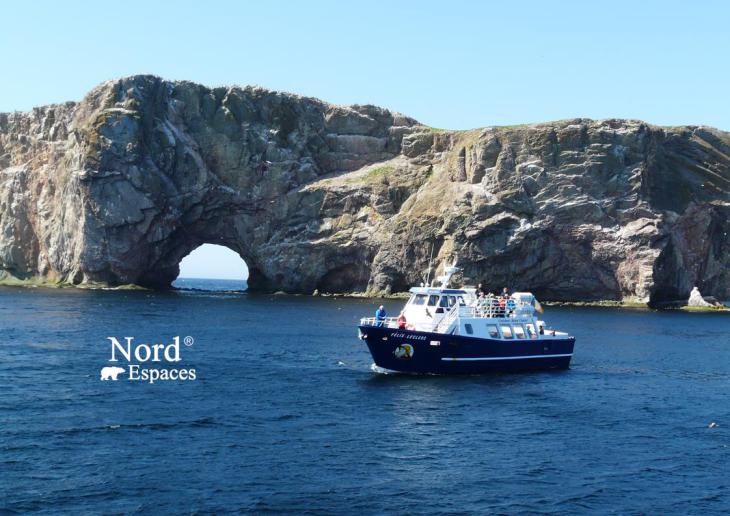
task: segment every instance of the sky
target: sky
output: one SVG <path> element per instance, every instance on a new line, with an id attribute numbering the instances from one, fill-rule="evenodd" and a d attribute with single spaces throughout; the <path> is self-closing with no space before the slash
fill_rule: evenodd
<path id="1" fill-rule="evenodd" d="M 704 124 L 730 131 L 730 69 L 728 65 L 730 2 L 716 1 L 503 1 L 378 1 L 174 1 L 81 2 L 61 1 L 3 2 L 0 44 L 2 79 L 0 83 L 0 111 L 27 110 L 37 105 L 80 99 L 101 81 L 146 72 L 167 78 L 192 80 L 209 86 L 250 84 L 312 96 L 338 104 L 371 103 L 399 111 L 433 127 L 456 129 L 538 122 L 577 117 L 639 119 L 658 125 Z M 209 266 L 210 275 L 221 269 Z"/>
<path id="2" fill-rule="evenodd" d="M 179 278 L 204 278 L 244 280 L 248 279 L 248 269 L 245 263 L 236 252 L 224 246 L 211 244 L 203 244 L 181 260 Z"/>

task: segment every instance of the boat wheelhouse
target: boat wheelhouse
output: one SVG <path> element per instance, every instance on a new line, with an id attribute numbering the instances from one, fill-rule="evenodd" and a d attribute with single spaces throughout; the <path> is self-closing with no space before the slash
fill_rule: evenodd
<path id="1" fill-rule="evenodd" d="M 452 288 L 448 286 L 451 276 L 460 269 L 452 266 L 446 268 L 446 274 L 440 277 L 442 287 L 424 286 L 411 288 L 409 298 L 400 317 L 362 318 L 359 327 L 359 335 L 367 344 L 376 366 L 393 371 L 420 373 L 475 373 L 568 368 L 572 357 L 575 339 L 564 332 L 548 329 L 536 314 L 542 310 L 534 295 L 528 292 L 517 292 L 507 297 L 477 296 L 475 288 Z"/>

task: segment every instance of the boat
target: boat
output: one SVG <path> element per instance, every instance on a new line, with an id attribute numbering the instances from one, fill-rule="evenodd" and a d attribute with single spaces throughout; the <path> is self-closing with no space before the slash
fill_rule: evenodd
<path id="1" fill-rule="evenodd" d="M 435 279 L 433 284 L 410 288 L 410 296 L 399 317 L 369 317 L 360 319 L 359 336 L 367 345 L 377 368 L 388 371 L 427 374 L 469 374 L 568 369 L 573 355 L 575 338 L 567 333 L 548 328 L 535 314 L 542 312 L 542 307 L 531 292 L 515 292 L 508 296 L 478 296 L 476 287 L 451 288 L 450 282 L 453 275 L 461 270 L 454 264 L 444 268 L 444 274 Z"/>

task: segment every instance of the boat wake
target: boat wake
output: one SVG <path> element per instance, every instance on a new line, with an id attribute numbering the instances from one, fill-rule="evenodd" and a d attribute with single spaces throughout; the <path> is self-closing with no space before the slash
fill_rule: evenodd
<path id="1" fill-rule="evenodd" d="M 375 373 L 386 375 L 391 374 L 396 374 L 396 372 L 391 370 L 386 369 L 378 366 L 374 363 L 372 363 L 370 367 L 371 371 Z"/>

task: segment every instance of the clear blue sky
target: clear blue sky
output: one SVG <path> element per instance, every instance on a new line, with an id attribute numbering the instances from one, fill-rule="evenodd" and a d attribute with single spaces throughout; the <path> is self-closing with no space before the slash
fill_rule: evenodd
<path id="1" fill-rule="evenodd" d="M 435 127 L 458 129 L 583 117 L 637 118 L 659 125 L 704 124 L 730 130 L 730 66 L 730 2 L 716 1 L 495 1 L 309 1 L 167 2 L 150 0 L 103 3 L 61 1 L 3 2 L 0 40 L 3 79 L 0 83 L 0 111 L 26 110 L 35 105 L 78 99 L 102 80 L 139 73 L 152 73 L 170 79 L 187 79 L 210 85 L 251 84 L 313 96 L 338 104 L 371 103 L 397 110 Z"/>
<path id="2" fill-rule="evenodd" d="M 180 273 L 179 277 L 186 278 L 206 278 L 227 279 L 244 280 L 248 278 L 248 268 L 239 255 L 234 251 L 224 246 L 209 244 L 203 244 L 183 259 L 180 264 Z"/>
<path id="3" fill-rule="evenodd" d="M 100 81 L 137 73 L 152 73 L 171 79 L 188 79 L 209 85 L 252 84 L 314 96 L 339 104 L 372 103 L 395 109 L 436 127 L 461 128 L 542 121 L 574 117 L 630 117 L 662 125 L 705 124 L 730 130 L 730 54 L 730 2 L 716 1 L 494 1 L 308 1 L 168 2 L 148 0 L 98 3 L 61 1 L 3 2 L 0 36 L 3 79 L 0 83 L 0 111 L 25 110 L 35 105 L 78 99 Z"/>

